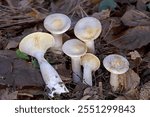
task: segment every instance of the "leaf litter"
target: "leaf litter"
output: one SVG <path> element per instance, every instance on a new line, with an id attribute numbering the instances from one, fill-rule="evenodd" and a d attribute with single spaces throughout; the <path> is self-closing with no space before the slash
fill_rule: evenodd
<path id="1" fill-rule="evenodd" d="M 126 73 L 120 76 L 120 85 L 121 91 L 117 93 L 112 91 L 109 82 L 109 73 L 102 65 L 96 73 L 95 73 L 93 81 L 93 87 L 90 87 L 83 84 L 76 84 L 72 82 L 72 78 L 71 63 L 70 58 L 64 55 L 60 56 L 50 52 L 50 50 L 46 53 L 45 57 L 54 67 L 59 73 L 65 83 L 67 87 L 70 91 L 70 93 L 61 95 L 53 99 L 69 99 L 96 100 L 117 99 L 121 100 L 138 99 L 150 99 L 149 94 L 150 90 L 149 86 L 150 76 L 150 62 L 149 58 L 150 36 L 150 19 L 149 0 L 111 0 L 111 2 L 107 0 L 56 0 L 58 1 L 53 0 L 49 1 L 45 0 L 38 1 L 32 0 L 17 0 L 15 1 L 5 0 L 0 2 L 0 12 L 1 10 L 0 19 L 0 99 L 49 99 L 45 92 L 44 82 L 43 81 L 40 73 L 39 68 L 34 58 L 23 55 L 20 53 L 16 55 L 16 52 L 18 48 L 18 45 L 22 38 L 28 34 L 38 31 L 42 31 L 47 32 L 43 26 L 43 21 L 45 17 L 49 14 L 57 12 L 63 13 L 69 16 L 72 21 L 72 25 L 68 32 L 66 32 L 64 39 L 65 41 L 71 38 L 75 38 L 73 31 L 74 26 L 79 19 L 86 16 L 92 16 L 96 18 L 101 21 L 102 25 L 102 32 L 99 38 L 95 40 L 96 48 L 96 54 L 101 61 L 109 54 L 116 53 L 127 57 L 130 63 L 131 69 Z M 138 58 L 140 61 L 136 62 Z"/>

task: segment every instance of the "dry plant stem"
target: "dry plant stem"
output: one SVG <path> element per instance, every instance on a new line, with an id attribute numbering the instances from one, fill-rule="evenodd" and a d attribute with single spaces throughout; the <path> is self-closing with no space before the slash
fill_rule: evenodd
<path id="1" fill-rule="evenodd" d="M 62 39 L 62 34 L 52 34 L 55 40 L 55 44 L 53 48 L 52 47 L 52 51 L 58 54 L 61 54 L 62 52 L 62 42 L 63 44 Z"/>
<path id="2" fill-rule="evenodd" d="M 72 57 L 71 59 L 72 65 L 73 77 L 73 81 L 76 83 L 80 83 L 81 81 L 82 74 L 81 71 L 80 58 L 81 57 Z"/>
<path id="3" fill-rule="evenodd" d="M 83 83 L 87 85 L 92 86 L 92 71 L 90 67 L 86 66 L 84 66 L 84 70 L 83 79 Z"/>
<path id="4" fill-rule="evenodd" d="M 95 51 L 94 40 L 90 41 L 85 41 L 86 45 L 88 49 L 87 52 L 95 54 Z"/>
<path id="5" fill-rule="evenodd" d="M 118 78 L 118 74 L 111 73 L 110 76 L 110 82 L 112 89 L 112 91 L 115 91 L 113 92 L 117 91 L 119 84 Z"/>
<path id="6" fill-rule="evenodd" d="M 56 94 L 54 93 L 58 94 L 70 92 L 68 90 L 61 79 L 56 70 L 45 60 L 44 55 L 43 53 L 37 53 L 35 56 L 38 61 L 38 62 L 40 66 L 41 73 L 43 77 L 43 79 L 47 87 L 50 89 L 49 96 L 53 97 L 53 94 Z"/>

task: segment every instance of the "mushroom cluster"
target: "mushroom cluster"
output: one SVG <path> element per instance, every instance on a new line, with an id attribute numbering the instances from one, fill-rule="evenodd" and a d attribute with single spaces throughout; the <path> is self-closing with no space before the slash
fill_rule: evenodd
<path id="1" fill-rule="evenodd" d="M 31 56 L 35 57 L 38 61 L 43 79 L 45 82 L 46 86 L 50 89 L 49 96 L 53 97 L 54 94 L 68 93 L 69 91 L 64 84 L 56 70 L 48 63 L 44 57 L 44 55 L 49 47 L 50 48 L 52 49 L 50 50 L 57 54 L 61 54 L 64 53 L 71 58 L 72 69 L 73 73 L 73 82 L 76 83 L 83 83 L 89 86 L 93 86 L 92 79 L 92 73 L 100 68 L 100 59 L 95 55 L 94 54 L 96 53 L 94 44 L 94 40 L 98 38 L 102 30 L 102 28 L 101 24 L 99 20 L 93 17 L 85 17 L 79 20 L 76 24 L 74 28 L 74 30 L 75 36 L 79 39 L 70 39 L 63 43 L 62 35 L 69 29 L 71 25 L 71 21 L 69 17 L 63 14 L 57 13 L 50 15 L 46 17 L 44 21 L 44 25 L 45 29 L 49 31 L 51 34 L 43 32 L 36 32 L 28 35 L 22 39 L 19 45 L 19 50 Z M 103 63 L 104 67 L 110 72 L 111 72 L 110 78 L 110 82 L 113 91 L 117 91 L 118 85 L 118 74 L 122 74 L 126 72 L 129 68 L 129 62 L 125 58 L 121 56 L 116 54 L 111 54 L 113 55 L 108 55 L 105 59 L 104 57 Z M 82 67 L 83 65 L 83 71 L 82 69 L 81 65 Z"/>

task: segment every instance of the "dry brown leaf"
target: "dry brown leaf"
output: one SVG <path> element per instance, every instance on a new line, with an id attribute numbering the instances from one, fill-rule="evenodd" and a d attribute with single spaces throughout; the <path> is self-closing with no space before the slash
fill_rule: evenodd
<path id="1" fill-rule="evenodd" d="M 127 100 L 125 96 L 118 96 L 118 97 L 113 100 Z"/>
<path id="2" fill-rule="evenodd" d="M 134 89 L 138 86 L 140 82 L 140 78 L 137 73 L 136 74 L 133 70 L 129 69 L 125 74 L 118 75 L 119 77 L 119 90 L 123 92 L 126 92 Z"/>
<path id="3" fill-rule="evenodd" d="M 8 100 L 17 99 L 17 97 L 18 91 L 10 92 L 9 89 L 4 89 L 0 90 L 0 99 L 3 100 Z"/>
<path id="4" fill-rule="evenodd" d="M 143 59 L 144 63 L 145 62 L 149 64 L 147 65 L 149 69 L 150 67 L 150 52 L 148 52 Z"/>
<path id="5" fill-rule="evenodd" d="M 100 20 L 103 20 L 109 17 L 110 17 L 110 10 L 108 9 L 104 10 L 100 11 L 102 12 L 95 12 L 92 16 Z"/>
<path id="6" fill-rule="evenodd" d="M 146 4 L 150 2 L 150 0 L 137 0 L 136 8 L 139 10 L 142 10 L 140 11 L 145 12 L 146 10 Z"/>
<path id="7" fill-rule="evenodd" d="M 135 51 L 129 52 L 129 56 L 130 55 L 132 60 L 135 60 L 137 58 L 141 58 L 140 53 L 139 55 L 138 51 L 134 50 Z"/>
<path id="8" fill-rule="evenodd" d="M 137 48 L 141 48 L 143 46 L 148 45 L 146 44 L 150 43 L 150 38 L 149 40 L 150 34 L 150 26 L 137 26 L 133 28 L 129 28 L 128 30 L 122 31 L 121 32 L 121 27 L 117 27 L 120 29 L 116 30 L 115 31 L 116 27 L 115 29 L 113 28 L 112 28 L 110 33 L 106 38 L 107 43 L 110 44 L 111 44 L 121 49 L 132 50 L 136 49 Z"/>
<path id="9" fill-rule="evenodd" d="M 71 12 L 69 11 L 72 11 L 75 7 L 79 1 L 77 0 L 68 0 L 70 1 L 66 0 L 59 0 L 51 2 L 51 11 L 54 12 L 58 12 L 66 14 Z"/>
<path id="10" fill-rule="evenodd" d="M 71 77 L 71 73 L 72 73 L 71 69 L 66 69 L 66 66 L 63 64 L 59 64 L 54 66 L 57 71 L 61 77 L 61 78 L 64 82 L 68 82 L 72 81 Z"/>
<path id="11" fill-rule="evenodd" d="M 126 11 L 126 12 L 121 18 L 121 19 L 124 24 L 124 25 L 129 26 L 145 26 L 150 25 L 150 17 L 145 14 L 142 12 L 138 10 L 130 9 L 132 10 Z"/>
<path id="12" fill-rule="evenodd" d="M 89 95 L 89 97 L 90 95 L 92 99 L 97 98 L 98 95 L 98 99 L 100 95 L 101 97 L 101 94 L 99 94 L 99 87 L 87 87 L 84 91 L 83 96 Z M 96 96 L 96 97 L 95 98 L 95 96 Z"/>
<path id="13" fill-rule="evenodd" d="M 18 46 L 18 42 L 11 40 L 13 41 L 9 41 L 6 47 L 5 48 L 5 49 L 9 49 L 16 48 Z"/>
<path id="14" fill-rule="evenodd" d="M 140 99 L 143 100 L 149 100 L 150 98 L 150 81 L 146 83 L 142 86 L 142 87 L 140 91 Z"/>
<path id="15" fill-rule="evenodd" d="M 86 100 L 90 98 L 92 96 L 88 95 L 86 95 L 79 100 Z"/>
<path id="16" fill-rule="evenodd" d="M 124 96 L 119 96 L 116 98 L 114 99 L 117 100 L 135 100 L 139 99 L 139 91 L 136 87 L 135 89 L 130 90 L 127 92 L 122 95 Z"/>

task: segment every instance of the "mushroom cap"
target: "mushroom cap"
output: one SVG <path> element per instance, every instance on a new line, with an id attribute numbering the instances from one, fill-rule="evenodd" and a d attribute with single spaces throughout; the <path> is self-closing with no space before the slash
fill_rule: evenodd
<path id="1" fill-rule="evenodd" d="M 83 55 L 87 52 L 87 48 L 85 44 L 79 40 L 77 39 L 72 39 L 67 41 L 63 44 L 62 48 L 63 52 L 67 55 L 71 57 L 78 57 Z"/>
<path id="2" fill-rule="evenodd" d="M 106 56 L 103 61 L 103 64 L 106 69 L 110 72 L 111 72 L 115 74 L 122 74 L 128 71 L 129 67 L 129 63 L 127 59 L 120 55 L 115 54 L 111 54 L 111 55 Z"/>
<path id="3" fill-rule="evenodd" d="M 54 34 L 61 34 L 65 32 L 69 29 L 71 25 L 71 21 L 69 17 L 64 14 L 58 13 L 54 13 L 56 14 L 52 14 L 46 17 L 44 21 L 44 27 L 50 32 Z"/>
<path id="4" fill-rule="evenodd" d="M 77 37 L 81 40 L 83 41 L 87 41 L 94 40 L 100 35 L 102 28 L 101 24 L 99 20 L 93 17 L 85 17 L 81 19 L 80 19 L 75 26 L 74 31 L 74 32 L 76 36 Z"/>
<path id="5" fill-rule="evenodd" d="M 83 67 L 87 66 L 91 68 L 93 70 L 91 71 L 96 71 L 100 66 L 100 62 L 99 58 L 95 56 L 95 55 L 90 53 L 86 53 L 85 55 L 81 57 L 81 65 L 85 66 Z"/>
<path id="6" fill-rule="evenodd" d="M 34 32 L 36 33 L 32 33 L 23 38 L 20 43 L 19 46 L 20 51 L 24 52 L 25 53 L 35 57 L 35 55 L 38 51 L 39 52 L 45 53 L 47 49 L 53 46 L 55 41 L 52 35 L 48 33 L 40 32 Z"/>

